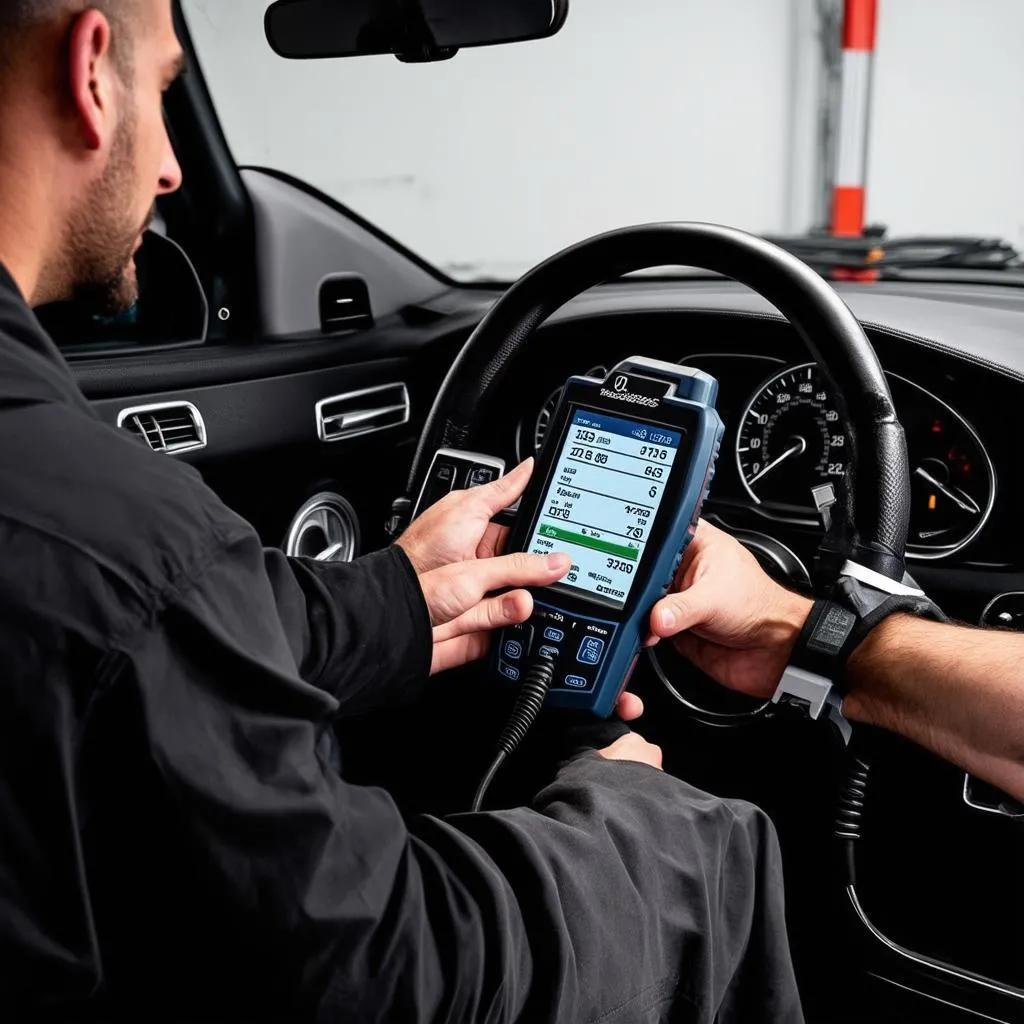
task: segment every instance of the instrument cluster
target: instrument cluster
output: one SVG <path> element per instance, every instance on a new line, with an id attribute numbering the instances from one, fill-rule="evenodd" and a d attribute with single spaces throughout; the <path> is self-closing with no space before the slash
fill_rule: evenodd
<path id="1" fill-rule="evenodd" d="M 687 356 L 682 362 L 704 369 L 721 381 L 720 411 L 727 428 L 713 497 L 744 506 L 766 518 L 796 526 L 820 526 L 812 490 L 844 478 L 849 468 L 849 433 L 838 401 L 814 362 L 791 363 L 769 356 L 712 353 Z M 898 374 L 886 372 L 895 405 L 905 431 L 911 470 L 912 508 L 907 554 L 914 559 L 939 560 L 963 551 L 985 527 L 996 503 L 997 479 L 992 459 L 973 425 L 956 409 L 924 387 Z M 561 389 L 554 390 L 536 412 L 523 418 L 517 433 L 521 458 L 540 450 Z M 605 366 L 588 369 L 587 376 L 605 376 Z"/>

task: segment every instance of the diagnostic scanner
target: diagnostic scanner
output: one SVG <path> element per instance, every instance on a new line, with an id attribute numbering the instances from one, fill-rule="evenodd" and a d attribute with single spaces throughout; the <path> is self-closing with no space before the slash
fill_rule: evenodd
<path id="1" fill-rule="evenodd" d="M 528 622 L 502 630 L 493 647 L 493 668 L 506 682 L 515 683 L 538 661 L 552 666 L 546 705 L 609 716 L 630 676 L 649 628 L 650 608 L 668 591 L 684 551 L 694 534 L 713 477 L 724 428 L 716 407 L 718 381 L 701 370 L 639 356 L 623 360 L 605 378 L 571 377 L 564 388 L 510 538 L 509 550 L 539 553 L 566 552 L 573 561 L 567 576 L 551 586 L 533 589 L 534 613 Z"/>

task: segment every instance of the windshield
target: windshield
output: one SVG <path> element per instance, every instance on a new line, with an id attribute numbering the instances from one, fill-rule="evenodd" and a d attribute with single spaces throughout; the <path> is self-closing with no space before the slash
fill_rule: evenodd
<path id="1" fill-rule="evenodd" d="M 634 223 L 665 220 L 710 220 L 769 235 L 803 234 L 829 225 L 840 142 L 842 4 L 837 0 L 644 0 L 575 0 L 563 31 L 544 41 L 464 51 L 448 62 L 410 66 L 388 56 L 291 62 L 273 55 L 262 32 L 266 0 L 184 0 L 185 15 L 236 161 L 286 172 L 329 194 L 458 281 L 511 280 L 558 249 L 597 232 Z M 871 89 L 865 92 L 865 220 L 886 227 L 889 234 L 999 237 L 1018 247 L 1024 239 L 1020 170 L 1024 163 L 1024 137 L 1005 116 L 1024 92 L 1024 5 L 1014 0 L 893 0 L 879 4 Z"/>

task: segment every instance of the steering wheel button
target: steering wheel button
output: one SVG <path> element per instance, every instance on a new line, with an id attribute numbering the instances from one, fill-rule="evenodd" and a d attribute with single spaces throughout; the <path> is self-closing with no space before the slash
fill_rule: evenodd
<path id="1" fill-rule="evenodd" d="M 497 475 L 497 471 L 494 467 L 486 466 L 475 466 L 470 469 L 467 480 L 467 487 L 472 488 L 484 485 L 493 481 Z"/>
<path id="2" fill-rule="evenodd" d="M 581 663 L 595 665 L 599 663 L 603 654 L 605 645 L 605 641 L 597 637 L 589 636 L 582 640 L 577 656 L 577 660 Z"/>
<path id="3" fill-rule="evenodd" d="M 548 627 L 544 629 L 543 635 L 544 639 L 552 642 L 553 643 L 559 643 L 564 640 L 565 634 L 563 630 L 552 627 Z"/>
<path id="4" fill-rule="evenodd" d="M 504 656 L 510 660 L 518 660 L 522 657 L 523 651 L 522 645 L 519 641 L 513 640 L 507 640 L 504 646 Z"/>

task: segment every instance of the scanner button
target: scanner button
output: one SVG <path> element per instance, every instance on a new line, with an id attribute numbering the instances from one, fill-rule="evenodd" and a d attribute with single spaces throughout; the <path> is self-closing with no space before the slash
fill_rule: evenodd
<path id="1" fill-rule="evenodd" d="M 560 650 L 556 647 L 548 645 L 539 647 L 538 656 L 556 662 L 560 655 Z"/>
<path id="2" fill-rule="evenodd" d="M 544 639 L 556 643 L 562 642 L 564 640 L 565 634 L 563 630 L 552 627 L 548 627 L 544 629 L 543 635 Z"/>
<path id="3" fill-rule="evenodd" d="M 512 681 L 518 681 L 520 674 L 520 670 L 516 667 L 503 662 L 499 662 L 499 671 L 503 676 Z"/>
<path id="4" fill-rule="evenodd" d="M 504 656 L 510 660 L 518 660 L 522 657 L 523 651 L 523 646 L 518 640 L 507 640 L 504 645 Z"/>
<path id="5" fill-rule="evenodd" d="M 574 689 L 586 689 L 590 685 L 587 679 L 578 675 L 566 675 L 564 679 L 564 686 Z"/>
<path id="6" fill-rule="evenodd" d="M 582 641 L 577 656 L 577 660 L 581 663 L 595 665 L 599 663 L 603 654 L 605 645 L 605 640 L 592 636 L 587 636 Z"/>

